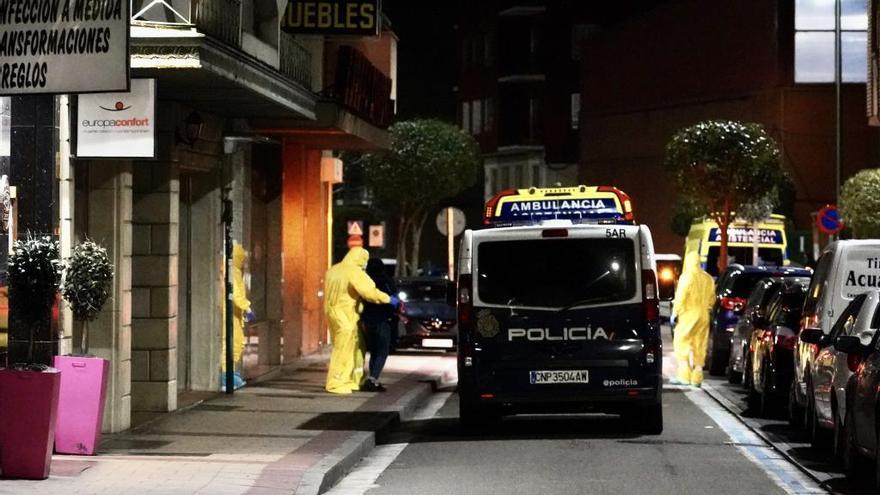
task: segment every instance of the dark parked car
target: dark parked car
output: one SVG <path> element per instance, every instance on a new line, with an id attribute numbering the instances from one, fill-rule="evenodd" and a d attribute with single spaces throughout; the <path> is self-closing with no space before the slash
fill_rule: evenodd
<path id="1" fill-rule="evenodd" d="M 731 264 L 716 283 L 716 301 L 711 311 L 710 329 L 708 349 L 706 364 L 710 374 L 717 376 L 723 375 L 728 366 L 731 349 L 731 337 L 747 303 L 747 298 L 759 281 L 769 277 L 790 277 L 795 276 L 808 277 L 812 274 L 809 269 L 771 266 L 745 266 L 737 264 Z"/>
<path id="2" fill-rule="evenodd" d="M 874 459 L 874 487 L 880 490 L 880 417 L 880 337 L 880 310 L 880 292 L 873 288 L 866 296 L 860 310 L 848 329 L 836 337 L 834 345 L 837 351 L 847 355 L 847 367 L 854 374 L 847 380 L 845 398 L 847 405 L 844 413 L 844 422 L 841 452 L 848 477 L 858 476 L 869 469 L 868 459 Z"/>
<path id="3" fill-rule="evenodd" d="M 454 291 L 453 284 L 446 279 L 438 278 L 405 278 L 397 280 L 398 296 L 403 303 L 400 316 L 396 349 L 411 348 L 446 350 L 451 351 L 457 348 L 458 333 L 456 307 L 449 303 L 450 291 Z"/>
<path id="4" fill-rule="evenodd" d="M 754 327 L 750 340 L 746 382 L 748 387 L 750 407 L 765 416 L 776 412 L 788 397 L 793 377 L 793 357 L 803 305 L 809 285 L 809 278 L 784 279 L 777 285 L 766 306 L 766 311 L 754 317 Z"/>
<path id="5" fill-rule="evenodd" d="M 752 333 L 755 327 L 755 322 L 760 320 L 766 313 L 766 305 L 776 289 L 782 282 L 783 278 L 773 277 L 761 281 L 755 286 L 750 294 L 742 316 L 738 322 L 731 338 L 731 349 L 727 372 L 729 383 L 734 384 L 741 383 L 749 356 L 749 346 Z"/>

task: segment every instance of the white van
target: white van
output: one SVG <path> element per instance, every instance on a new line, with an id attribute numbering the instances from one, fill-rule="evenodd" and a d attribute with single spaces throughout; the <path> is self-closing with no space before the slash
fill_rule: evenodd
<path id="1" fill-rule="evenodd" d="M 833 242 L 826 247 L 817 264 L 804 305 L 799 336 L 794 358 L 795 374 L 790 400 L 790 411 L 795 422 L 803 421 L 814 434 L 814 440 L 819 440 L 816 436 L 822 433 L 818 428 L 831 429 L 834 425 L 833 399 L 827 387 L 814 387 L 816 357 L 828 355 L 824 351 L 833 344 L 831 334 L 836 321 L 855 297 L 873 288 L 880 288 L 880 239 L 866 240 L 848 240 Z"/>

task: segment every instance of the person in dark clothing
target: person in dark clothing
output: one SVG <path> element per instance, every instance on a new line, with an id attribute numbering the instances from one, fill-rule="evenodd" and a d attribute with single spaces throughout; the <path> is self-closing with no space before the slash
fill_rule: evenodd
<path id="1" fill-rule="evenodd" d="M 385 387 L 378 381 L 390 351 L 392 334 L 397 328 L 398 319 L 396 309 L 392 305 L 364 303 L 364 307 L 361 317 L 364 327 L 367 347 L 370 354 L 368 368 L 368 378 L 361 390 L 368 391 L 385 391 Z M 393 279 L 387 275 L 384 264 L 380 259 L 372 258 L 368 262 L 366 271 L 375 283 L 377 288 L 387 294 L 396 295 L 398 291 Z"/>

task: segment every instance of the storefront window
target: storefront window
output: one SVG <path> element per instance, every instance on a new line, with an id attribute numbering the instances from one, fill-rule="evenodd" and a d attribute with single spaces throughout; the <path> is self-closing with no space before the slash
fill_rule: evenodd
<path id="1" fill-rule="evenodd" d="M 0 367 L 4 367 L 6 363 L 6 357 L 8 342 L 8 294 L 6 278 L 7 263 L 9 239 L 8 226 L 9 213 L 3 205 L 4 201 L 0 201 Z M 8 177 L 10 168 L 11 112 L 11 97 L 0 97 L 0 190 L 0 198 L 8 193 Z"/>
<path id="2" fill-rule="evenodd" d="M 796 0 L 795 23 L 795 83 L 830 83 L 835 81 L 835 0 Z M 867 76 L 867 39 L 866 32 L 868 22 L 866 4 L 863 0 L 841 0 L 841 81 L 848 83 L 865 83 Z"/>

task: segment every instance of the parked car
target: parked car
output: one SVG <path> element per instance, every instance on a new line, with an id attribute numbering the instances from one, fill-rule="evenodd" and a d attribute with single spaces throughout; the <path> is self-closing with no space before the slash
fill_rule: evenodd
<path id="1" fill-rule="evenodd" d="M 400 314 L 396 349 L 412 348 L 445 350 L 450 351 L 457 349 L 458 331 L 456 309 L 450 302 L 450 291 L 454 291 L 453 284 L 446 279 L 418 277 L 420 278 L 402 278 L 397 280 L 398 296 L 403 303 Z"/>
<path id="2" fill-rule="evenodd" d="M 816 388 L 813 382 L 813 369 L 820 350 L 833 344 L 829 337 L 836 321 L 855 297 L 875 286 L 880 269 L 876 261 L 880 255 L 880 240 L 845 240 L 831 243 L 826 247 L 818 261 L 804 305 L 799 336 L 794 356 L 794 380 L 789 399 L 789 412 L 792 423 L 806 425 L 813 443 L 819 445 L 830 439 L 829 433 L 833 430 L 834 420 L 831 409 L 830 399 L 819 402 L 815 401 Z"/>
<path id="3" fill-rule="evenodd" d="M 845 407 L 841 412 L 844 424 L 841 436 L 842 444 L 840 449 L 847 476 L 852 477 L 857 476 L 866 471 L 867 459 L 874 459 L 874 489 L 880 489 L 880 424 L 880 350 L 880 310 L 880 291 L 873 289 L 865 296 L 859 312 L 848 331 L 836 337 L 833 348 L 847 356 L 846 363 L 852 375 L 845 383 Z"/>
<path id="4" fill-rule="evenodd" d="M 731 338 L 731 349 L 727 372 L 729 384 L 741 384 L 749 355 L 751 335 L 755 327 L 755 323 L 766 316 L 767 304 L 777 288 L 786 279 L 779 277 L 773 277 L 759 281 L 750 294 L 743 312 L 743 316 L 738 320 L 736 327 Z M 809 279 L 800 277 L 808 283 Z"/>
<path id="5" fill-rule="evenodd" d="M 788 397 L 793 375 L 793 356 L 802 309 L 810 279 L 803 277 L 783 279 L 775 286 L 764 311 L 753 318 L 754 328 L 750 338 L 747 382 L 749 389 L 749 406 L 765 417 L 775 413 Z"/>
<path id="6" fill-rule="evenodd" d="M 720 376 L 724 374 L 729 362 L 731 346 L 731 337 L 747 303 L 747 298 L 758 282 L 769 277 L 788 277 L 795 276 L 808 277 L 812 274 L 808 269 L 798 268 L 767 266 L 745 266 L 733 263 L 716 282 L 716 301 L 711 311 L 710 330 L 706 365 L 711 375 Z"/>

